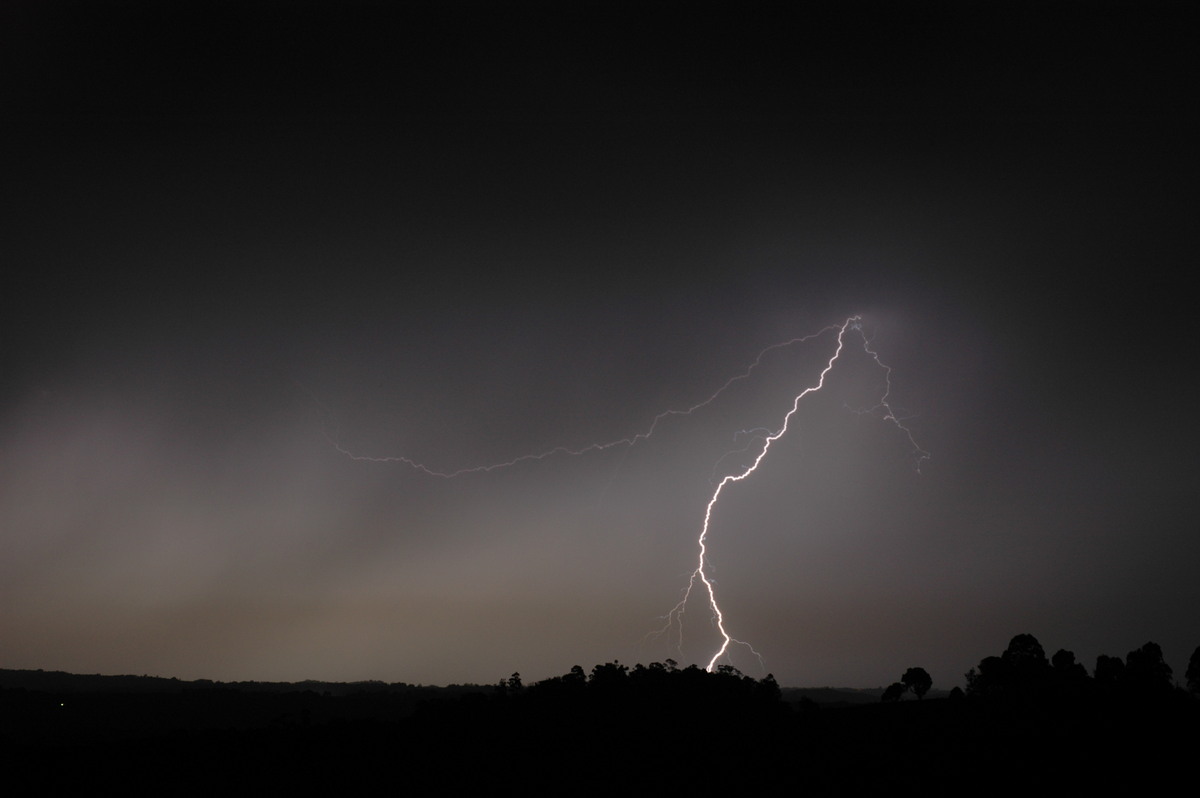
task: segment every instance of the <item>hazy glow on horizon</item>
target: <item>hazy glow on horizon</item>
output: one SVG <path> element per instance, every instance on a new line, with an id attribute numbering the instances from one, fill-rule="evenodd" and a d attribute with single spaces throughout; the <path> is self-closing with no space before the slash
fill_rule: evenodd
<path id="1" fill-rule="evenodd" d="M 1139 26 L 1041 5 L 1024 9 L 882 7 L 870 16 L 793 3 L 759 14 L 684 14 L 646 4 L 615 12 L 516 4 L 321 6 L 296 14 L 210 3 L 198 12 L 88 4 L 69 15 L 26 3 L 4 83 L 4 230 L 0 250 L 0 666 L 218 679 L 363 679 L 491 683 L 518 670 L 527 681 L 609 661 L 707 663 L 724 640 L 706 612 L 689 608 L 685 633 L 652 637 L 694 573 L 707 505 L 713 512 L 703 562 L 734 636 L 752 642 L 782 685 L 884 686 L 915 665 L 945 687 L 1022 632 L 1087 664 L 1156 641 L 1178 674 L 1200 628 L 1200 509 L 1195 489 L 1200 419 L 1171 409 L 1195 384 L 1186 278 L 1193 270 L 1196 164 L 1189 84 L 1165 79 L 1192 45 L 1171 4 L 1139 13 Z M 830 358 L 827 347 L 786 344 L 861 313 L 869 351 L 849 345 L 750 478 L 714 495 L 727 475 L 742 472 Z M 732 646 L 729 661 L 753 676 L 763 672 L 753 654 Z M 933 457 L 914 470 L 915 441 Z"/>
<path id="2" fill-rule="evenodd" d="M 104 413 L 70 419 L 70 408 L 43 396 L 40 427 L 28 426 L 9 453 L 26 464 L 7 504 L 24 512 L 16 524 L 28 532 L 13 551 L 34 591 L 27 594 L 28 636 L 62 639 L 68 650 L 81 640 L 120 639 L 110 671 L 165 646 L 178 652 L 163 661 L 177 673 L 192 675 L 186 663 L 216 641 L 250 647 L 251 658 L 211 676 L 231 678 L 278 660 L 338 668 L 343 657 L 306 651 L 294 635 L 334 640 L 361 661 L 402 656 L 406 641 L 427 639 L 440 678 L 479 680 L 483 677 L 453 661 L 454 654 L 467 657 L 480 606 L 525 606 L 517 616 L 546 619 L 540 595 L 578 595 L 579 610 L 557 612 L 562 626 L 598 613 L 619 630 L 653 621 L 617 595 L 604 596 L 604 579 L 563 578 L 562 565 L 594 572 L 596 564 L 561 555 L 591 537 L 592 556 L 606 559 L 607 579 L 640 576 L 675 548 L 676 572 L 687 540 L 656 540 L 656 555 L 639 564 L 634 553 L 627 567 L 620 552 L 638 544 L 605 527 L 619 517 L 624 527 L 649 533 L 661 511 L 645 514 L 661 481 L 681 498 L 714 483 L 713 469 L 738 453 L 729 447 L 739 429 L 707 431 L 707 467 L 687 445 L 695 486 L 681 486 L 671 440 L 686 440 L 698 425 L 735 417 L 720 401 L 727 391 L 735 402 L 766 407 L 785 397 L 763 398 L 764 378 L 800 385 L 804 374 L 787 375 L 787 365 L 807 359 L 806 353 L 775 352 L 777 343 L 702 402 L 656 415 L 647 431 L 624 439 L 619 456 L 609 444 L 515 460 L 504 478 L 469 468 L 435 489 L 394 470 L 364 471 L 359 463 L 408 463 L 404 459 L 353 457 L 345 464 L 312 448 L 328 410 L 318 407 L 299 417 L 315 425 L 309 430 L 259 430 L 226 446 L 277 453 L 274 457 L 188 456 L 175 447 L 195 445 L 172 434 L 172 418 L 119 399 Z M 689 657 L 681 643 L 644 647 L 640 637 L 603 644 L 618 650 L 633 648 L 652 659 Z M 521 620 L 488 618 L 474 633 L 511 627 L 520 642 L 511 657 L 531 647 Z M 340 526 L 343 537 L 371 539 L 372 553 L 361 561 L 328 534 Z M 401 542 L 386 543 L 388 526 L 412 530 L 423 542 L 420 556 Z M 385 482 L 401 479 L 400 492 L 427 499 L 414 519 L 414 502 L 387 502 Z M 698 512 L 676 497 L 670 527 L 686 531 Z M 391 521 L 349 520 L 379 503 Z M 462 643 L 444 646 L 448 623 L 463 629 Z M 343 583 L 335 561 L 348 559 L 355 579 Z M 451 535 L 431 539 L 419 530 L 431 522 Z M 835 400 L 826 411 L 856 419 Z M 306 678 L 315 675 L 298 668 L 279 677 Z M 612 538 L 620 539 L 616 552 L 604 552 Z M 389 640 L 387 629 L 410 629 Z M 640 441 L 647 454 L 627 450 Z"/>

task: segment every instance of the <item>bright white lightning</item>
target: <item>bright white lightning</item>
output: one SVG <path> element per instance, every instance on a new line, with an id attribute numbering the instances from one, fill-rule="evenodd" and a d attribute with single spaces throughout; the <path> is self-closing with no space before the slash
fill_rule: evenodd
<path id="1" fill-rule="evenodd" d="M 745 447 L 729 454 L 750 452 L 757 443 L 759 447 L 751 464 L 740 471 L 723 477 L 716 486 L 706 506 L 698 542 L 698 565 L 690 576 L 682 599 L 665 617 L 667 623 L 657 634 L 665 633 L 677 624 L 682 628 L 682 616 L 697 581 L 703 584 L 714 623 L 722 642 L 705 667 L 711 672 L 733 643 L 745 646 L 761 660 L 761 655 L 745 642 L 732 637 L 726 629 L 724 614 L 717 601 L 714 584 L 707 570 L 707 537 L 711 527 L 713 511 L 727 486 L 746 479 L 757 470 L 773 444 L 787 433 L 792 419 L 805 396 L 823 389 L 826 378 L 843 352 L 847 331 L 857 332 L 862 340 L 862 349 L 884 372 L 884 390 L 874 407 L 854 412 L 869 414 L 881 412 L 883 420 L 890 423 L 905 435 L 916 459 L 916 471 L 930 455 L 917 445 L 911 432 L 894 413 L 890 404 L 891 368 L 882 363 L 863 330 L 862 317 L 856 314 L 840 324 L 830 325 L 812 334 L 777 343 L 762 349 L 743 372 L 730 378 L 705 399 L 684 409 L 670 409 L 657 414 L 646 429 L 631 436 L 574 449 L 562 446 L 536 453 L 522 455 L 506 461 L 451 470 L 440 470 L 405 456 L 370 456 L 354 454 L 328 435 L 331 444 L 341 453 L 353 460 L 382 463 L 401 463 L 428 475 L 447 479 L 512 467 L 527 461 L 540 460 L 556 455 L 577 456 L 621 446 L 631 446 L 652 436 L 662 420 L 674 416 L 688 416 L 712 403 L 733 384 L 748 378 L 770 351 L 813 340 L 836 329 L 836 347 L 814 384 L 796 395 L 778 430 L 759 428 L 741 431 L 734 436 L 745 435 L 750 438 Z M 714 465 L 714 474 L 721 461 Z"/>
<path id="2" fill-rule="evenodd" d="M 796 395 L 778 430 L 757 438 L 761 445 L 751 464 L 740 471 L 726 476 L 717 484 L 706 506 L 700 534 L 697 541 L 699 551 L 697 567 L 690 576 L 682 599 L 665 617 L 668 624 L 659 632 L 665 632 L 678 622 L 681 626 L 682 616 L 697 580 L 704 586 L 713 621 L 721 639 L 721 644 L 708 663 L 705 669 L 711 672 L 719 660 L 727 654 L 731 644 L 744 645 L 762 661 L 761 655 L 746 642 L 733 638 L 726 629 L 724 614 L 717 601 L 714 584 L 706 570 L 707 538 L 711 525 L 713 511 L 726 487 L 746 479 L 757 470 L 773 444 L 787 433 L 792 419 L 797 412 L 801 402 L 806 396 L 822 389 L 826 378 L 843 351 L 847 330 L 856 331 L 862 337 L 863 349 L 885 373 L 884 391 L 876 405 L 863 413 L 882 411 L 883 418 L 905 434 L 917 459 L 917 471 L 929 455 L 916 444 L 911 432 L 895 415 L 889 403 L 891 368 L 882 363 L 863 332 L 861 316 L 851 316 L 839 327 L 828 327 L 816 335 L 838 328 L 836 348 L 819 375 L 816 383 Z"/>

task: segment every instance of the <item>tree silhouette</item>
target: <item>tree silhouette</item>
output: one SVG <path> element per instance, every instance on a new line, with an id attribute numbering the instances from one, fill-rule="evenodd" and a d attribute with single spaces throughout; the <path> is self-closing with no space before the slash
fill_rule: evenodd
<path id="1" fill-rule="evenodd" d="M 1093 674 L 1095 682 L 1102 687 L 1112 688 L 1119 684 L 1123 679 L 1125 667 L 1124 662 L 1119 658 L 1101 654 L 1097 658 L 1096 664 Z"/>
<path id="2" fill-rule="evenodd" d="M 1139 688 L 1152 689 L 1170 688 L 1172 684 L 1172 668 L 1165 662 L 1160 646 L 1153 642 L 1148 642 L 1140 648 L 1128 653 L 1125 666 L 1125 681 L 1131 686 Z"/>
<path id="3" fill-rule="evenodd" d="M 1019 673 L 1036 673 L 1049 665 L 1043 648 L 1037 639 L 1032 634 L 1019 634 L 1012 638 L 1002 657 L 1016 668 Z"/>
<path id="4" fill-rule="evenodd" d="M 581 687 L 586 684 L 587 678 L 582 667 L 578 665 L 573 665 L 570 670 L 569 673 L 563 676 L 563 682 L 574 687 Z"/>
<path id="5" fill-rule="evenodd" d="M 881 699 L 884 702 L 890 703 L 899 701 L 903 694 L 907 689 L 906 685 L 900 682 L 894 682 L 885 689 Z"/>
<path id="6" fill-rule="evenodd" d="M 755 695 L 761 700 L 773 703 L 778 703 L 782 698 L 782 691 L 772 673 L 768 673 L 764 678 L 757 683 L 755 690 Z"/>
<path id="7" fill-rule="evenodd" d="M 1068 671 L 1072 670 L 1078 666 L 1075 660 L 1075 656 L 1073 652 L 1063 649 L 1059 649 L 1054 655 L 1051 660 L 1052 667 L 1060 671 Z"/>
<path id="8" fill-rule="evenodd" d="M 1084 666 L 1076 661 L 1074 653 L 1064 649 L 1059 649 L 1051 659 L 1053 679 L 1056 688 L 1077 691 L 1085 689 L 1088 682 L 1088 675 Z"/>
<path id="9" fill-rule="evenodd" d="M 966 674 L 968 695 L 980 695 L 1033 696 L 1053 686 L 1054 678 L 1043 648 L 1036 638 L 1029 634 L 1018 634 L 1011 639 L 1007 648 L 1000 657 L 986 657 L 974 668 Z M 1065 666 L 1075 658 L 1069 652 L 1061 652 L 1057 660 Z"/>
<path id="10" fill-rule="evenodd" d="M 1198 646 L 1192 654 L 1185 674 L 1189 691 L 1196 693 L 1200 693 L 1200 646 Z"/>
<path id="11" fill-rule="evenodd" d="M 625 682 L 628 667 L 615 660 L 609 663 L 599 664 L 593 667 L 588 681 L 589 687 L 599 690 L 607 690 L 619 688 Z"/>
<path id="12" fill-rule="evenodd" d="M 1004 692 L 1015 685 L 1015 670 L 1012 664 L 1002 657 L 990 656 L 984 658 L 976 668 L 972 668 L 966 675 L 967 695 L 984 695 Z"/>
<path id="13" fill-rule="evenodd" d="M 907 669 L 901 678 L 901 682 L 906 688 L 911 690 L 921 700 L 932 686 L 932 680 L 929 674 L 923 668 L 917 667 Z"/>

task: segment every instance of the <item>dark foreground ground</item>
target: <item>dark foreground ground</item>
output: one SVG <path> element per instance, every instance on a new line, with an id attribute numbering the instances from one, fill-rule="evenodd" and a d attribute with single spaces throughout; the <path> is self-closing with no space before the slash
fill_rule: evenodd
<path id="1" fill-rule="evenodd" d="M 152 680 L 77 684 L 72 688 L 0 687 L 0 739 L 11 778 L 47 793 L 115 788 L 129 794 L 359 793 L 427 794 L 511 787 L 530 793 L 852 794 L 897 789 L 942 794 L 996 794 L 1027 790 L 1176 792 L 1190 783 L 1200 745 L 1200 701 L 1178 688 L 1144 692 L 1086 688 L 1073 694 L 976 695 L 845 706 L 785 702 L 774 682 L 729 674 L 639 669 L 628 674 L 614 664 L 525 686 L 512 680 L 493 687 L 422 688 L 405 685 L 219 685 Z"/>

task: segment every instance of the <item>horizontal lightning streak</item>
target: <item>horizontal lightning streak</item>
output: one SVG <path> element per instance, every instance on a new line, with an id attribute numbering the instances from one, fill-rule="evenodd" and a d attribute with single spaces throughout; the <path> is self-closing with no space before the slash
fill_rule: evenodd
<path id="1" fill-rule="evenodd" d="M 627 437 L 600 443 L 593 443 L 576 449 L 560 446 L 540 452 L 522 455 L 506 461 L 451 470 L 439 470 L 414 459 L 403 456 L 372 456 L 356 454 L 346 448 L 325 430 L 325 437 L 336 450 L 352 460 L 379 463 L 397 463 L 406 465 L 430 476 L 448 479 L 476 473 L 484 473 L 512 467 L 525 462 L 542 460 L 556 455 L 577 456 L 623 446 L 631 447 L 640 441 L 650 438 L 664 419 L 675 416 L 688 416 L 713 402 L 732 385 L 749 377 L 769 352 L 813 339 L 833 329 L 837 329 L 837 325 L 830 325 L 815 333 L 774 344 L 762 349 L 748 367 L 741 373 L 731 377 L 713 393 L 703 400 L 685 409 L 668 409 L 656 415 L 646 430 Z"/>

